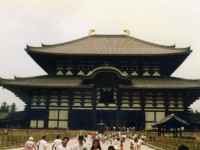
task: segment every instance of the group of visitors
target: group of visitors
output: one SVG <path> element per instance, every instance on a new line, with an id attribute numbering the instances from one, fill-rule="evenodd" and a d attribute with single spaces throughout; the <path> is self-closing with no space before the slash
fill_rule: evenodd
<path id="1" fill-rule="evenodd" d="M 63 137 L 61 141 L 60 136 L 59 134 L 53 142 L 53 144 L 51 150 L 102 150 L 101 145 L 99 141 L 103 142 L 101 143 L 103 144 L 107 144 L 108 146 L 107 150 L 127 150 L 125 149 L 124 149 L 123 145 L 126 139 L 129 138 L 130 144 L 130 150 L 141 150 L 141 146 L 144 142 L 145 140 L 144 136 L 140 136 L 137 134 L 125 135 L 127 136 L 111 133 L 113 134 L 106 135 L 108 134 L 103 135 L 101 134 L 89 134 L 85 136 L 81 135 L 78 136 L 78 143 L 71 147 L 68 145 L 69 139 L 68 137 Z M 24 150 L 47 150 L 47 147 L 46 136 L 42 136 L 40 140 L 35 144 L 32 137 L 29 138 L 25 145 Z M 188 147 L 182 145 L 177 149 L 180 150 L 188 150 Z"/>
<path id="2" fill-rule="evenodd" d="M 77 144 L 72 147 L 70 147 L 66 144 L 69 142 L 69 138 L 67 137 L 63 137 L 61 141 L 60 136 L 59 134 L 54 141 L 52 146 L 52 150 L 89 150 L 87 144 L 85 144 L 84 140 L 84 136 L 82 135 L 81 134 L 78 138 L 78 144 Z M 41 140 L 36 144 L 34 143 L 33 138 L 34 137 L 30 137 L 26 143 L 24 149 L 25 150 L 47 150 L 47 142 L 45 140 L 46 136 L 42 136 Z M 99 140 L 95 139 L 94 138 L 92 145 L 91 150 L 101 150 L 101 146 L 100 145 Z"/>
<path id="3" fill-rule="evenodd" d="M 37 144 L 34 143 L 33 138 L 34 137 L 30 137 L 26 143 L 24 149 L 25 150 L 47 150 L 47 143 L 45 139 L 46 139 L 46 136 L 42 136 L 40 142 L 39 140 Z"/>
<path id="4" fill-rule="evenodd" d="M 54 141 L 52 146 L 52 150 L 102 150 L 99 140 L 100 142 L 101 140 L 102 144 L 108 144 L 108 150 L 124 150 L 123 147 L 123 143 L 124 143 L 127 136 L 116 134 L 104 134 L 106 135 L 98 134 L 89 134 L 84 137 L 83 135 L 79 135 L 78 138 L 78 144 L 74 145 L 73 147 L 69 147 L 68 145 L 69 139 L 68 137 L 63 137 L 61 141 L 60 136 L 59 134 Z M 24 150 L 47 150 L 47 147 L 46 136 L 42 136 L 41 140 L 36 143 L 38 144 L 35 144 L 32 137 L 29 138 L 25 145 Z M 132 138 L 130 146 L 130 150 L 141 150 L 141 144 L 143 144 L 143 141 L 137 136 L 139 135 L 135 135 L 130 138 Z"/>

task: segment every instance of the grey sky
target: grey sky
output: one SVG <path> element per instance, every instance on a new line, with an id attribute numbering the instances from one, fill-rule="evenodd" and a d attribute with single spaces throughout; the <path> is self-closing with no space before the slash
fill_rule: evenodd
<path id="1" fill-rule="evenodd" d="M 176 44 L 176 47 L 187 47 L 191 45 L 192 53 L 172 76 L 190 79 L 200 79 L 200 0 L 124 0 L 42 0 L 0 0 L 0 7 L 0 77 L 7 78 L 13 78 L 14 76 L 25 77 L 40 75 L 46 74 L 29 56 L 25 51 L 26 44 L 33 46 L 40 46 L 41 43 L 48 44 L 54 44 L 77 39 L 88 35 L 88 31 L 92 28 L 96 30 L 94 34 L 123 34 L 123 29 L 129 29 L 131 33 L 131 36 L 154 43 L 166 45 L 171 45 Z M 9 104 L 14 102 L 17 104 L 18 110 L 22 110 L 24 105 L 14 94 L 4 89 L 0 88 L 0 104 L 5 101 Z M 191 107 L 200 111 L 200 100 L 194 103 Z"/>

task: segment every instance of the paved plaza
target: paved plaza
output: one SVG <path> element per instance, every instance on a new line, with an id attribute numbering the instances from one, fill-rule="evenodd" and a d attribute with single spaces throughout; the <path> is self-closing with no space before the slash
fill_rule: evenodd
<path id="1" fill-rule="evenodd" d="M 124 144 L 124 150 L 130 150 L 130 141 L 128 138 Z M 71 148 L 72 147 L 78 142 L 78 140 L 74 138 L 75 139 L 71 139 L 68 144 Z M 101 141 L 101 144 L 102 150 L 107 150 L 107 149 L 109 145 L 110 144 L 103 144 Z M 153 150 L 153 149 L 146 146 L 147 145 L 142 145 L 141 150 Z M 52 150 L 52 143 L 48 143 L 48 150 Z M 17 148 L 9 149 L 10 150 L 22 150 L 22 147 L 18 148 Z"/>

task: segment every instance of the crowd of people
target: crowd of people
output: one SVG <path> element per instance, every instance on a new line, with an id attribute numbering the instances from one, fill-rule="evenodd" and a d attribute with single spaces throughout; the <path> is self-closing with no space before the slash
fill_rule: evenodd
<path id="1" fill-rule="evenodd" d="M 108 150 L 124 150 L 123 145 L 127 138 L 131 138 L 130 143 L 130 150 L 141 150 L 141 146 L 144 142 L 146 137 L 144 136 L 138 136 L 138 134 L 130 135 L 121 135 L 118 133 L 103 134 L 93 133 L 83 136 L 84 135 L 78 135 L 78 143 L 72 147 L 68 146 L 69 138 L 67 137 L 63 137 L 61 141 L 61 139 L 60 135 L 57 135 L 56 139 L 53 141 L 52 150 L 102 150 L 101 145 L 102 144 L 107 144 L 108 148 Z M 47 150 L 47 147 L 46 136 L 42 136 L 40 140 L 36 143 L 34 143 L 33 138 L 34 137 L 30 137 L 26 143 L 24 149 L 25 150 Z"/>
<path id="2" fill-rule="evenodd" d="M 106 144 L 108 148 L 106 149 L 109 150 L 126 150 L 128 149 L 124 149 L 124 144 L 125 142 L 129 142 L 130 146 L 130 150 L 141 150 L 142 146 L 143 143 L 144 145 L 146 138 L 146 136 L 135 134 L 120 135 L 119 133 L 101 134 L 92 134 L 94 133 L 83 136 L 84 135 L 78 135 L 78 141 L 76 145 L 70 146 L 68 145 L 69 139 L 68 137 L 63 137 L 61 141 L 60 136 L 61 135 L 57 135 L 56 139 L 53 142 L 51 150 L 103 150 L 101 147 L 101 145 Z M 30 137 L 26 143 L 24 149 L 25 150 L 47 150 L 47 147 L 46 136 L 42 136 L 40 140 L 36 143 L 34 143 L 33 138 L 34 137 Z M 179 147 L 178 150 L 188 150 L 186 146 L 183 145 Z"/>

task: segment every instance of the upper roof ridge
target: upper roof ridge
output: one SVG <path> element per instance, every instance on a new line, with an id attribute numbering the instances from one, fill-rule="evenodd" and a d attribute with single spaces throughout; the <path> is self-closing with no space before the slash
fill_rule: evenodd
<path id="1" fill-rule="evenodd" d="M 55 55 L 97 55 L 101 56 L 106 55 L 135 56 L 146 56 L 150 55 L 152 56 L 165 55 L 189 55 L 191 51 L 190 47 L 182 48 L 175 48 L 175 44 L 171 45 L 162 45 L 149 42 L 133 37 L 125 35 L 119 34 L 120 35 L 102 34 L 96 34 L 66 42 L 55 44 L 50 45 L 41 43 L 41 47 L 35 47 L 27 45 L 26 49 L 26 52 L 31 53 L 56 54 Z"/>
<path id="2" fill-rule="evenodd" d="M 140 38 L 136 38 L 134 37 L 128 36 L 121 34 L 118 35 L 114 34 L 96 34 L 92 35 L 76 39 L 77 40 L 72 40 L 65 42 L 54 44 L 47 44 L 41 43 L 41 47 L 29 46 L 28 44 L 26 50 L 29 49 L 37 49 L 52 47 L 63 46 L 63 45 L 75 43 L 89 38 L 93 38 L 104 37 L 111 38 L 113 37 L 118 38 L 116 37 L 122 38 L 120 37 L 132 39 L 137 41 L 140 42 L 153 46 L 158 47 L 170 49 L 181 50 L 190 50 L 190 46 L 182 48 L 175 48 L 176 44 L 170 45 L 166 45 L 158 44 L 151 42 L 139 39 Z"/>
<path id="3" fill-rule="evenodd" d="M 111 37 L 115 36 L 114 37 L 118 36 L 123 37 L 121 36 L 126 37 L 128 36 L 122 35 L 116 35 L 112 34 L 114 35 L 109 34 L 108 35 L 104 34 L 95 34 L 93 35 L 87 36 L 73 40 L 67 41 L 68 42 L 63 42 L 55 44 L 47 44 L 41 43 L 41 46 L 45 48 L 46 47 L 51 47 L 62 46 L 62 45 L 74 43 L 79 41 L 82 40 L 89 38 L 100 37 Z M 30 46 L 28 47 L 35 48 L 33 47 Z M 36 48 L 37 48 L 39 47 L 34 47 Z"/>
<path id="4" fill-rule="evenodd" d="M 65 42 L 54 44 L 45 44 L 41 43 L 41 46 L 45 48 L 45 47 L 49 48 L 47 47 L 52 47 L 61 46 L 67 44 L 69 44 L 77 42 L 81 40 L 83 40 L 91 37 L 95 35 L 90 35 L 92 36 L 88 36 L 76 39 L 77 40 L 72 40 Z"/>

